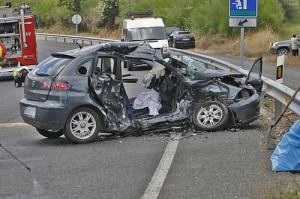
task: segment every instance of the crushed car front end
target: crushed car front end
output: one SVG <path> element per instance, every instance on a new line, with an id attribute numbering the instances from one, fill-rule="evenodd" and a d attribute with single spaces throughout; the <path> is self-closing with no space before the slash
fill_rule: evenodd
<path id="1" fill-rule="evenodd" d="M 235 83 L 228 81 L 228 76 L 225 82 L 223 78 L 217 79 L 213 79 L 203 83 L 198 88 L 194 89 L 193 93 L 198 93 L 194 97 L 194 101 L 198 103 L 202 103 L 206 101 L 216 101 L 220 102 L 226 106 L 229 111 L 231 120 L 230 123 L 234 126 L 239 125 L 243 125 L 248 124 L 254 121 L 259 118 L 260 112 L 260 97 L 256 91 L 252 86 L 248 85 L 234 85 Z M 236 78 L 229 77 L 234 82 Z"/>
<path id="2" fill-rule="evenodd" d="M 182 57 L 176 57 L 172 58 L 171 63 L 184 77 L 183 85 L 189 89 L 188 95 L 190 95 L 193 99 L 193 104 L 191 107 L 191 111 L 194 124 L 198 129 L 210 131 L 219 130 L 232 126 L 245 125 L 255 121 L 260 116 L 260 97 L 258 91 L 260 87 L 256 88 L 252 86 L 261 81 L 252 79 L 257 75 L 251 75 L 252 84 L 246 79 L 250 77 L 238 72 L 233 72 L 206 68 L 204 63 L 192 59 L 184 56 Z M 259 64 L 254 65 L 259 67 Z"/>
<path id="3" fill-rule="evenodd" d="M 260 115 L 260 98 L 258 94 L 256 93 L 251 96 L 245 99 L 240 100 L 239 102 L 233 103 L 227 106 L 230 111 L 232 112 L 234 120 L 234 124 L 243 125 L 248 124 L 258 119 Z"/>

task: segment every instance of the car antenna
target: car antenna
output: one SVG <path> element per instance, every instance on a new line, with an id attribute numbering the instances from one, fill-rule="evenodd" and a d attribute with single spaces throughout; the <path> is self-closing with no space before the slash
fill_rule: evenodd
<path id="1" fill-rule="evenodd" d="M 73 39 L 73 44 L 75 42 L 79 47 L 80 49 L 84 48 L 76 41 L 78 40 Z"/>

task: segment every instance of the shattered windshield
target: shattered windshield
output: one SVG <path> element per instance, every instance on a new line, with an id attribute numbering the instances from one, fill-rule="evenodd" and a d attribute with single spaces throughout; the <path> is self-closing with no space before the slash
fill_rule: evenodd
<path id="1" fill-rule="evenodd" d="M 185 56 L 176 56 L 172 58 L 184 64 L 184 68 L 186 69 L 186 75 L 190 77 L 191 79 L 195 79 L 194 78 L 197 73 L 202 73 L 206 71 L 207 69 L 204 63 L 197 61 L 189 57 Z M 180 65 L 181 69 L 183 67 L 181 63 Z M 175 64 L 176 66 L 176 63 Z"/>
<path id="2" fill-rule="evenodd" d="M 131 41 L 152 40 L 159 40 L 166 39 L 167 37 L 166 32 L 164 27 L 144 27 L 142 28 L 133 28 L 128 30 L 128 40 Z"/>

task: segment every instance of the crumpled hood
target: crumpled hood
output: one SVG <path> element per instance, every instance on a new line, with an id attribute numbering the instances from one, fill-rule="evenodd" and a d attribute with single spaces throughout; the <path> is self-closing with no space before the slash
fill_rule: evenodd
<path id="1" fill-rule="evenodd" d="M 236 77 L 238 78 L 245 77 L 245 75 L 241 73 L 237 72 L 232 72 L 220 70 L 216 70 L 208 69 L 203 72 L 196 73 L 195 76 L 194 80 L 204 80 L 206 81 L 214 78 L 227 77 Z"/>

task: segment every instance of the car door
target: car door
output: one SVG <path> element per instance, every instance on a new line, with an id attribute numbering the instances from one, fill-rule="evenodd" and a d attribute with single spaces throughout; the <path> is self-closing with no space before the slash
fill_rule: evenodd
<path id="1" fill-rule="evenodd" d="M 136 128 L 130 118 L 130 110 L 129 101 L 125 90 L 120 72 L 122 62 L 120 57 L 114 56 L 111 57 L 107 56 L 96 56 L 94 63 L 94 69 L 89 79 L 89 87 L 92 93 L 92 97 L 97 104 L 104 110 L 105 114 L 104 118 L 107 124 L 107 131 L 119 131 L 124 132 L 131 127 Z"/>
<path id="2" fill-rule="evenodd" d="M 262 58 L 257 58 L 252 65 L 250 70 L 246 78 L 246 84 L 251 84 L 256 90 L 259 94 L 261 93 L 263 84 L 263 81 L 261 77 L 262 75 L 262 64 L 263 66 Z"/>

